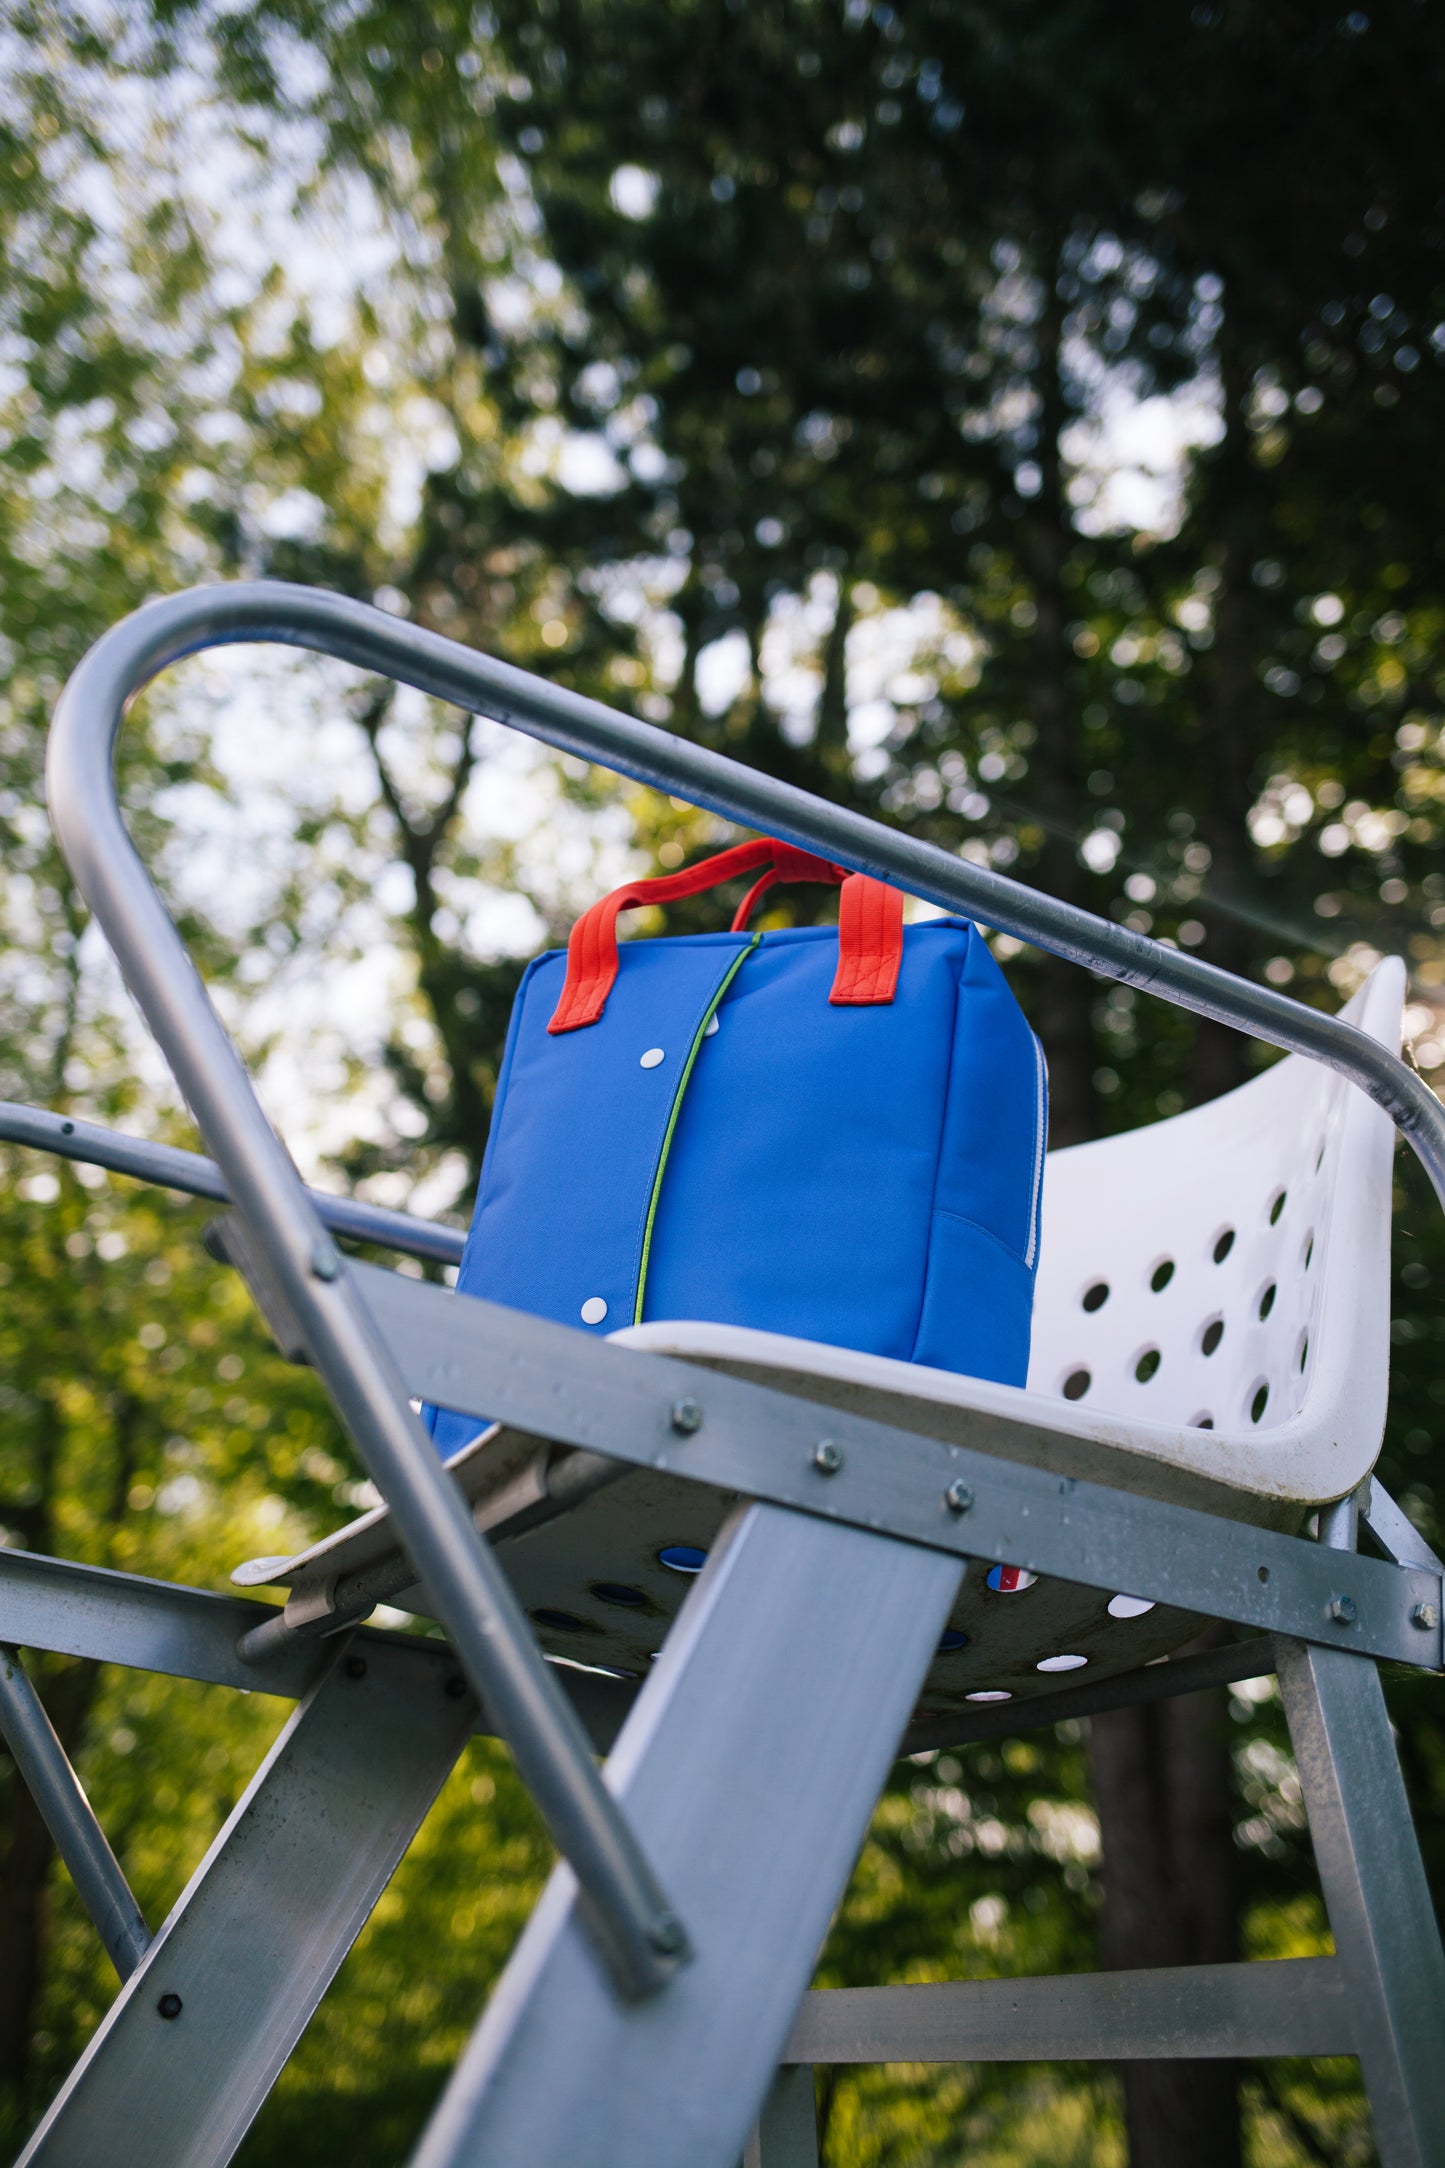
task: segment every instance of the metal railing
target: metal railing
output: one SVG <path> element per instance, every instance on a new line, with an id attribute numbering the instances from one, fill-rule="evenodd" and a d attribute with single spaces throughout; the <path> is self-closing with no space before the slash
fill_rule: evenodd
<path id="1" fill-rule="evenodd" d="M 57 710 L 47 763 L 50 809 L 60 845 L 215 1155 L 217 1177 L 261 1245 L 370 1474 L 391 1504 L 401 1542 L 578 1881 L 620 1978 L 633 1993 L 656 1989 L 686 1952 L 686 1935 L 592 1763 L 584 1734 L 549 1674 L 517 1602 L 436 1456 L 326 1229 L 337 1228 L 334 1202 L 308 1193 L 260 1108 L 249 1080 L 120 817 L 112 753 L 128 701 L 164 668 L 192 653 L 238 643 L 274 642 L 324 654 L 379 673 L 908 891 L 1170 1002 L 1331 1066 L 1369 1093 L 1409 1139 L 1445 1204 L 1445 1109 L 1407 1064 L 1355 1027 L 943 851 L 373 608 L 320 591 L 260 582 L 200 589 L 150 604 L 103 636 L 72 675 Z"/>

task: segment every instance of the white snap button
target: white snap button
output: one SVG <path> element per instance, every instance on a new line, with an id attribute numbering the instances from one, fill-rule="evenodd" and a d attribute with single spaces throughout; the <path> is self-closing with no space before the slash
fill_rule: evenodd
<path id="1" fill-rule="evenodd" d="M 652 1069 L 661 1064 L 665 1058 L 664 1050 L 657 1047 L 646 1050 L 640 1057 L 640 1065 L 645 1069 Z"/>
<path id="2" fill-rule="evenodd" d="M 715 1013 L 709 1020 L 702 1036 L 713 1036 L 719 1029 L 719 1019 Z"/>
<path id="3" fill-rule="evenodd" d="M 580 1315 L 583 1322 L 589 1325 L 598 1324 L 608 1316 L 608 1303 L 599 1296 L 594 1296 L 584 1301 L 581 1306 Z"/>

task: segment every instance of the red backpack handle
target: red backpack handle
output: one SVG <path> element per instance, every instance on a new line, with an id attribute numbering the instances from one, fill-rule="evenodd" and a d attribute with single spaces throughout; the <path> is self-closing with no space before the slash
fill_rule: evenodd
<path id="1" fill-rule="evenodd" d="M 602 1016 L 619 968 L 616 921 L 620 911 L 646 904 L 661 904 L 698 894 L 757 867 L 764 869 L 733 918 L 731 931 L 742 931 L 760 897 L 776 882 L 814 882 L 841 886 L 839 921 L 839 960 L 829 1001 L 835 1005 L 883 1005 L 893 1001 L 903 948 L 903 898 L 901 892 L 867 876 L 855 874 L 783 842 L 764 838 L 729 850 L 678 873 L 626 884 L 589 908 L 575 924 L 569 940 L 566 980 L 548 1031 L 556 1035 L 595 1023 Z"/>

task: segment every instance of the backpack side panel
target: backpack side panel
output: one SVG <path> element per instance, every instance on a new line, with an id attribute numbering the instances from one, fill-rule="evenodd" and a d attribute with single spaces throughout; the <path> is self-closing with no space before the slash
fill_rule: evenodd
<path id="1" fill-rule="evenodd" d="M 1020 1386 L 1027 1374 L 1047 1115 L 1046 1079 L 1041 1049 L 984 940 L 974 935 L 960 978 L 958 1009 L 931 1227 L 926 1281 L 913 1360 Z"/>

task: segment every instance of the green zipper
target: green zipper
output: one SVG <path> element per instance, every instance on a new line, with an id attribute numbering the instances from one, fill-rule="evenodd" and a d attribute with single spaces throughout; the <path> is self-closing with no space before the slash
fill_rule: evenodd
<path id="1" fill-rule="evenodd" d="M 645 1290 L 655 1219 L 668 1158 L 686 1090 L 699 1049 L 708 1027 L 741 965 L 759 944 L 762 935 L 754 934 L 736 956 L 718 987 L 694 1035 L 674 1095 L 649 1198 L 638 1278 L 633 1323 L 640 1324 L 643 1320 Z"/>

